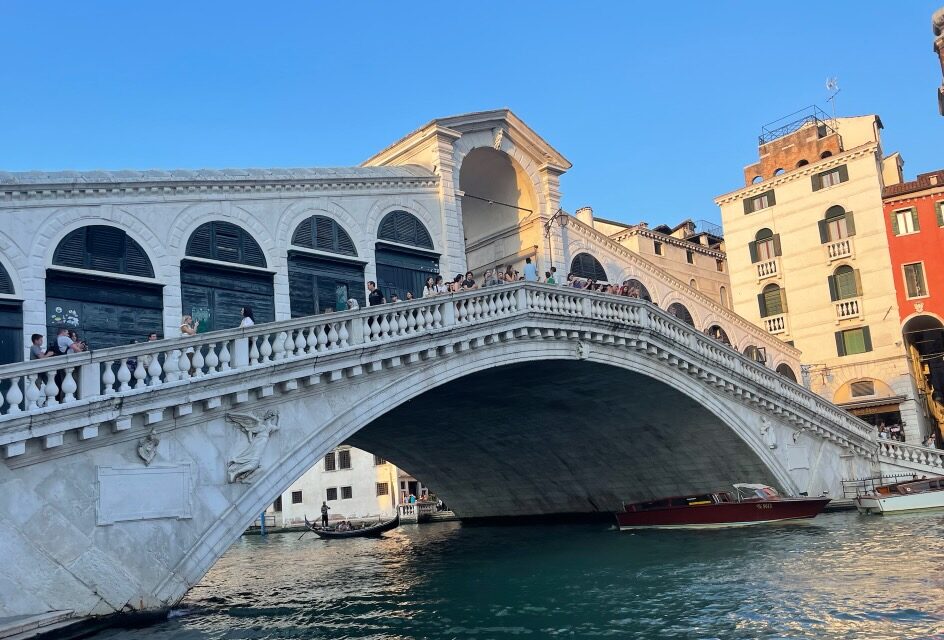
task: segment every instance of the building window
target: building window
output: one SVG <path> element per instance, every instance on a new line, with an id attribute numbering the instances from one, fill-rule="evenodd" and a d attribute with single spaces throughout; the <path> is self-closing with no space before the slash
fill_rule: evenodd
<path id="1" fill-rule="evenodd" d="M 346 486 L 341 488 L 341 500 L 348 499 L 352 498 L 352 486 Z"/>
<path id="2" fill-rule="evenodd" d="M 720 286 L 720 303 L 723 307 L 728 308 L 728 303 L 726 289 L 724 286 Z"/>
<path id="3" fill-rule="evenodd" d="M 767 208 L 776 204 L 774 190 L 769 190 L 761 194 L 752 198 L 748 198 L 743 201 L 744 213 L 747 214 Z"/>
<path id="4" fill-rule="evenodd" d="M 864 380 L 850 383 L 851 393 L 852 397 L 859 397 L 875 395 L 874 381 L 868 380 Z"/>
<path id="5" fill-rule="evenodd" d="M 273 511 L 277 512 L 281 512 L 283 509 L 282 496 L 279 496 L 273 503 Z"/>
<path id="6" fill-rule="evenodd" d="M 663 255 L 663 243 L 659 241 L 653 241 L 654 253 L 655 255 L 659 255 L 659 256 Z"/>
<path id="7" fill-rule="evenodd" d="M 816 191 L 848 181 L 848 171 L 846 165 L 844 165 L 811 176 L 813 191 Z"/>
<path id="8" fill-rule="evenodd" d="M 384 496 L 389 495 L 389 484 L 386 482 L 377 482 L 376 485 L 376 496 Z"/>
<path id="9" fill-rule="evenodd" d="M 917 210 L 913 207 L 892 212 L 891 217 L 892 228 L 895 235 L 903 235 L 918 232 L 920 229 Z"/>
<path id="10" fill-rule="evenodd" d="M 760 314 L 761 318 L 772 316 L 780 315 L 787 312 L 785 290 L 775 284 L 770 284 L 763 288 L 762 293 L 758 295 L 758 299 Z"/>
<path id="11" fill-rule="evenodd" d="M 842 206 L 836 205 L 828 208 L 823 219 L 818 222 L 821 241 L 822 244 L 838 241 L 856 235 L 854 219 L 852 212 L 847 212 Z"/>
<path id="12" fill-rule="evenodd" d="M 699 288 L 695 279 L 691 279 L 690 282 L 690 287 L 697 290 Z"/>
<path id="13" fill-rule="evenodd" d="M 336 453 L 332 452 L 325 455 L 324 461 L 324 465 L 325 471 L 332 471 L 336 470 L 336 459 L 335 454 Z"/>
<path id="14" fill-rule="evenodd" d="M 722 259 L 716 259 L 716 268 L 718 272 L 723 272 L 724 270 L 724 260 Z"/>
<path id="15" fill-rule="evenodd" d="M 385 465 L 387 461 L 383 458 L 377 455 L 374 455 L 374 462 L 375 466 Z"/>
<path id="16" fill-rule="evenodd" d="M 688 263 L 690 264 L 694 264 L 695 262 L 694 252 L 691 250 L 686 250 L 686 258 Z"/>
<path id="17" fill-rule="evenodd" d="M 854 298 L 860 295 L 862 290 L 860 275 L 858 270 L 855 270 L 848 266 L 844 265 L 839 267 L 834 271 L 833 275 L 828 278 L 828 283 L 831 301 L 836 301 L 850 298 Z"/>
<path id="18" fill-rule="evenodd" d="M 338 465 L 339 469 L 351 469 L 351 459 L 350 450 L 345 449 L 338 452 Z"/>
<path id="19" fill-rule="evenodd" d="M 336 501 L 338 498 L 338 492 L 337 488 L 327 488 L 326 493 L 326 501 Z"/>
<path id="20" fill-rule="evenodd" d="M 903 276 L 907 293 L 907 298 L 913 298 L 924 297 L 928 295 L 924 272 L 923 263 L 918 263 L 906 264 L 902 266 L 903 272 Z"/>
<path id="21" fill-rule="evenodd" d="M 837 351 L 838 356 L 853 355 L 872 351 L 870 332 L 868 327 L 862 327 L 843 331 L 835 332 Z"/>
<path id="22" fill-rule="evenodd" d="M 771 261 L 776 257 L 781 255 L 781 247 L 779 234 L 774 234 L 769 228 L 762 228 L 755 235 L 755 241 L 749 243 L 749 250 L 752 263 Z"/>
<path id="23" fill-rule="evenodd" d="M 301 504 L 303 501 L 303 495 L 302 491 L 292 491 L 291 498 L 292 504 Z"/>
<path id="24" fill-rule="evenodd" d="M 944 227 L 944 201 L 935 203 L 935 208 L 937 223 L 939 227 Z"/>

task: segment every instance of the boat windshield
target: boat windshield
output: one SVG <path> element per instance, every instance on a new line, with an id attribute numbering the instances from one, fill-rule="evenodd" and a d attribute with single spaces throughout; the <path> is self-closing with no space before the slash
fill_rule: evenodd
<path id="1" fill-rule="evenodd" d="M 757 500 L 755 499 L 766 500 L 776 499 L 780 496 L 777 490 L 772 487 L 764 485 L 757 485 L 739 484 L 734 485 L 737 491 L 739 499 L 744 500 Z"/>

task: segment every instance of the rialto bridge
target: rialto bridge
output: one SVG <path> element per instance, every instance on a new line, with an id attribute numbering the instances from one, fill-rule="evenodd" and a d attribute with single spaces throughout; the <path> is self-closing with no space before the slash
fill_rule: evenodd
<path id="1" fill-rule="evenodd" d="M 354 169 L 0 174 L 0 268 L 0 377 L 0 617 L 56 609 L 83 615 L 160 608 L 178 601 L 269 502 L 337 444 L 347 442 L 384 457 L 430 483 L 462 517 L 605 512 L 627 501 L 708 489 L 740 481 L 766 481 L 791 494 L 841 493 L 840 479 L 872 475 L 882 463 L 935 472 L 942 460 L 901 446 L 878 448 L 867 425 L 796 384 L 801 353 L 572 217 L 565 227 L 550 223 L 559 207 L 558 179 L 570 163 L 511 113 L 505 110 L 435 120 Z M 580 253 L 591 254 L 613 281 L 637 280 L 646 299 L 630 299 L 552 286 L 522 283 L 340 312 L 347 297 L 364 301 L 364 280 L 376 280 L 385 294 L 416 292 L 427 275 L 523 263 L 568 265 Z M 60 327 L 77 329 L 91 350 L 27 363 L 23 338 L 35 332 L 50 339 Z M 197 336 L 179 337 L 182 313 L 203 319 Z M 258 325 L 236 330 L 240 306 L 255 308 Z M 165 338 L 144 343 L 152 330 Z"/>

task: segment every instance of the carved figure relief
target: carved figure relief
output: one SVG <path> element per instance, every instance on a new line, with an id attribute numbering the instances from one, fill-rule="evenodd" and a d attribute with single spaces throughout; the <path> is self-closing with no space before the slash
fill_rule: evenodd
<path id="1" fill-rule="evenodd" d="M 160 440 L 152 430 L 146 437 L 139 440 L 136 449 L 137 454 L 144 462 L 146 466 L 149 466 L 156 456 Z"/>
<path id="2" fill-rule="evenodd" d="M 761 422 L 760 433 L 768 447 L 773 450 L 777 448 L 776 435 L 768 418 L 762 416 Z"/>
<path id="3" fill-rule="evenodd" d="M 235 424 L 245 433 L 248 442 L 239 452 L 230 458 L 227 465 L 227 475 L 229 483 L 251 483 L 253 475 L 259 470 L 265 449 L 272 434 L 278 431 L 279 412 L 270 409 L 265 411 L 261 417 L 254 412 L 230 412 L 226 414 L 226 419 Z"/>
<path id="4" fill-rule="evenodd" d="M 496 150 L 501 150 L 502 140 L 503 142 L 504 128 L 499 127 L 493 130 L 494 137 L 493 144 L 493 148 Z"/>
<path id="5" fill-rule="evenodd" d="M 583 360 L 588 358 L 590 353 L 590 344 L 586 343 L 582 341 L 578 341 L 576 348 L 576 358 Z"/>

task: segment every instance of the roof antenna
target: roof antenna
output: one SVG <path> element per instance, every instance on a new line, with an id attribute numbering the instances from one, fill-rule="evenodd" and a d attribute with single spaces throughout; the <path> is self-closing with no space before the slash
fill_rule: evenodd
<path id="1" fill-rule="evenodd" d="M 835 124 L 836 116 L 836 97 L 841 90 L 839 86 L 837 77 L 833 76 L 826 79 L 826 89 L 832 94 L 827 98 L 827 102 L 831 102 L 832 104 L 833 119 Z"/>

